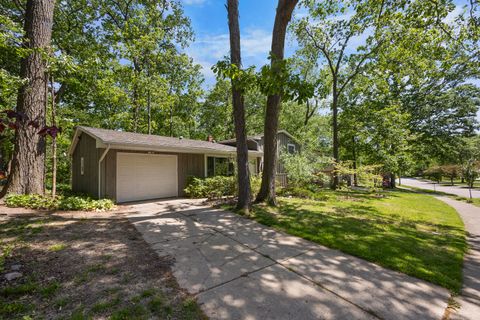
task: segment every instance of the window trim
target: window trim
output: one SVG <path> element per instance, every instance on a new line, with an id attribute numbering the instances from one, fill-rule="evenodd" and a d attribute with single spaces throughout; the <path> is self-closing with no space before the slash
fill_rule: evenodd
<path id="1" fill-rule="evenodd" d="M 216 154 L 205 154 L 204 159 L 204 176 L 205 178 L 209 177 L 208 174 L 208 159 L 209 157 L 218 158 L 224 158 L 233 162 L 235 161 L 235 158 L 232 156 L 221 154 L 222 155 Z M 214 177 L 215 175 L 215 160 L 214 162 Z"/>
<path id="2" fill-rule="evenodd" d="M 84 173 L 84 157 L 80 157 L 80 173 L 83 177 Z"/>
<path id="3" fill-rule="evenodd" d="M 291 143 L 287 143 L 287 152 L 291 154 L 293 154 L 297 152 L 296 147 L 296 145 Z M 293 153 L 290 153 L 290 147 L 293 147 Z"/>

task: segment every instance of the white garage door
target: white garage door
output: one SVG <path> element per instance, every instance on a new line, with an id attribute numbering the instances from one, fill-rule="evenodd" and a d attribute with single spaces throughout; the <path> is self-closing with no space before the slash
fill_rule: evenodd
<path id="1" fill-rule="evenodd" d="M 117 153 L 117 202 L 124 202 L 151 199 L 171 197 L 178 196 L 177 156 L 173 155 L 140 154 L 132 153 Z"/>

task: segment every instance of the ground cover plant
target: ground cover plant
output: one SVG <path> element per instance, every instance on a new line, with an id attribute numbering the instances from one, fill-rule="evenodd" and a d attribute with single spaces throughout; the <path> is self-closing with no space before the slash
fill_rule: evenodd
<path id="1" fill-rule="evenodd" d="M 92 210 L 104 211 L 114 209 L 115 205 L 113 201 L 109 199 L 101 199 L 97 200 L 87 196 L 73 195 L 65 195 L 56 196 L 55 198 L 48 196 L 34 194 L 22 195 L 11 194 L 6 197 L 5 204 L 9 207 L 19 207 L 35 209 L 50 210 L 73 210 L 94 211 Z"/>
<path id="2" fill-rule="evenodd" d="M 369 260 L 385 267 L 411 275 L 445 287 L 456 293 L 461 289 L 463 257 L 467 248 L 463 223 L 455 210 L 432 196 L 402 190 L 386 192 L 380 195 L 357 191 L 352 191 L 348 193 L 323 190 L 313 199 L 294 197 L 281 197 L 277 208 L 260 204 L 254 205 L 250 217 L 258 222 L 329 247 Z"/>

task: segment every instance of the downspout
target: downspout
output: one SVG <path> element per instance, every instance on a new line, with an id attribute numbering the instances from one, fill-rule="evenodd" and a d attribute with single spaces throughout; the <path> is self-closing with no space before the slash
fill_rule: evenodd
<path id="1" fill-rule="evenodd" d="M 100 199 L 101 195 L 101 163 L 110 149 L 110 145 L 107 145 L 107 147 L 101 156 L 98 162 L 98 199 Z"/>

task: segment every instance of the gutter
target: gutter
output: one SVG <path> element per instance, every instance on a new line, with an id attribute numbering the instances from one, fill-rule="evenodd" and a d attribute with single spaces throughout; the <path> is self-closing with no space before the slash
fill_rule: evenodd
<path id="1" fill-rule="evenodd" d="M 98 162 L 98 199 L 100 199 L 101 195 L 101 163 L 104 159 L 106 155 L 110 149 L 110 145 L 108 143 L 107 147 L 101 156 Z"/>

